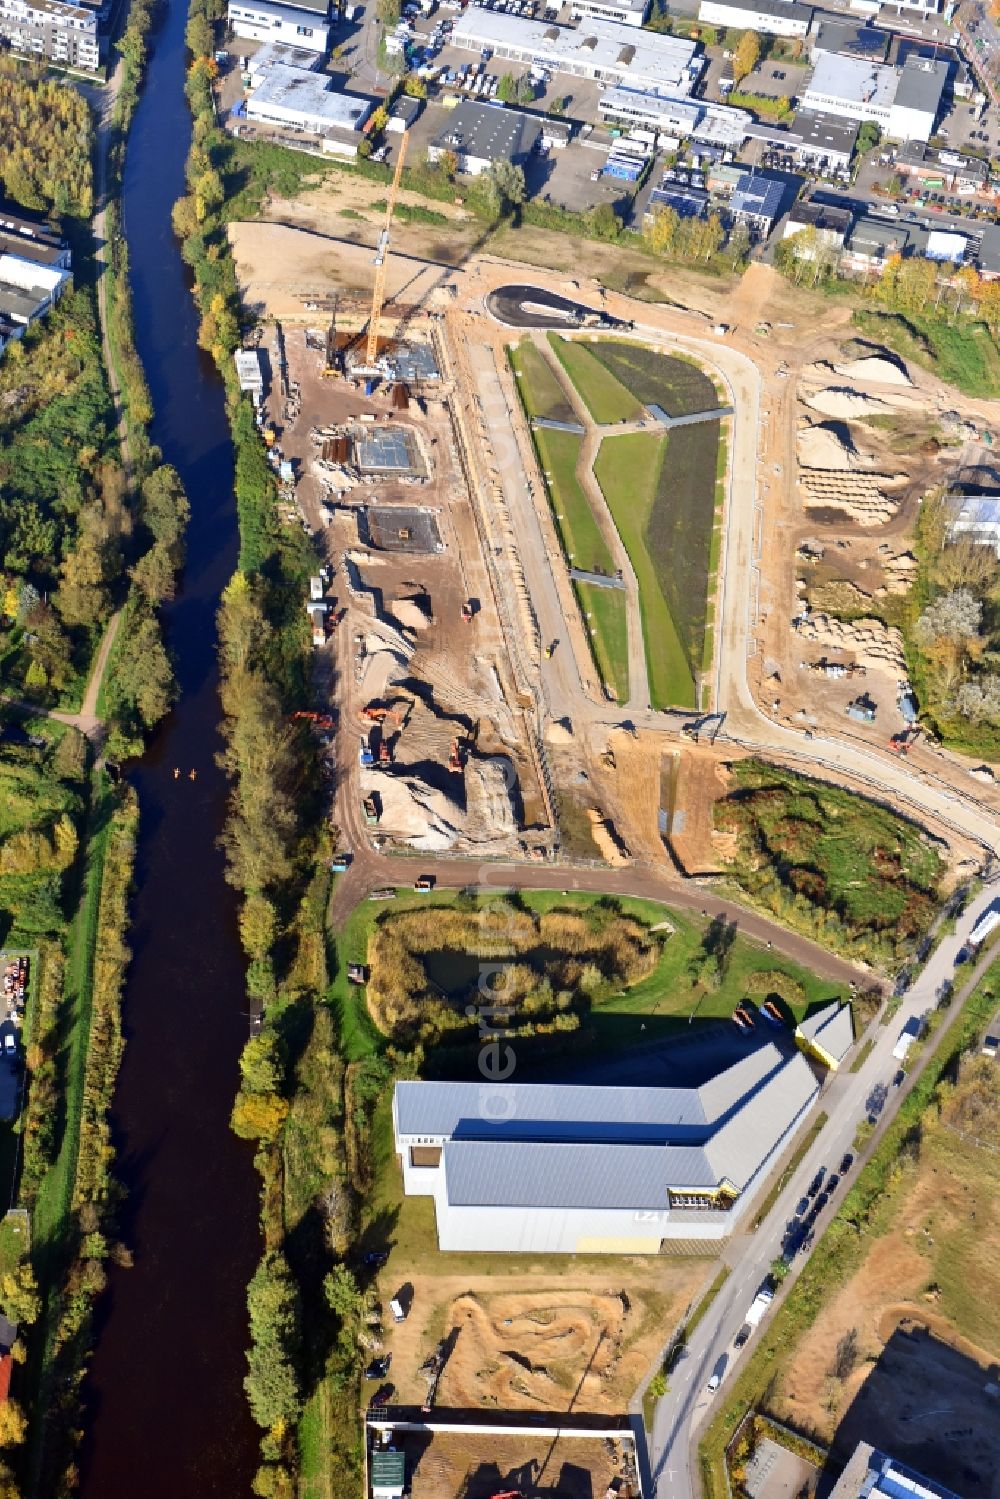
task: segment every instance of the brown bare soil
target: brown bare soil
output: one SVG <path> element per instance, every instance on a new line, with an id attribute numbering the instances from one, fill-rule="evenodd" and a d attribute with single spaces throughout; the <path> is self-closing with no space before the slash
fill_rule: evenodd
<path id="1" fill-rule="evenodd" d="M 410 1277 L 414 1290 L 412 1310 L 406 1321 L 392 1328 L 388 1343 L 393 1353 L 392 1375 L 402 1403 L 423 1403 L 427 1386 L 419 1368 L 441 1339 L 457 1329 L 455 1345 L 441 1379 L 436 1403 L 445 1407 L 618 1413 L 623 1409 L 711 1268 L 704 1260 L 628 1258 L 603 1265 L 574 1265 L 555 1278 L 542 1266 L 525 1274 L 418 1274 Z"/>
<path id="2" fill-rule="evenodd" d="M 407 1471 L 413 1470 L 411 1499 L 491 1499 L 494 1495 L 515 1490 L 525 1499 L 580 1499 L 581 1495 L 603 1496 L 613 1478 L 622 1473 L 620 1452 L 616 1445 L 599 1439 L 559 1438 L 464 1433 L 456 1430 L 435 1433 L 429 1440 L 409 1433 L 398 1443 L 407 1453 Z"/>
<path id="3" fill-rule="evenodd" d="M 719 836 L 713 830 L 713 810 L 715 801 L 726 794 L 726 778 L 721 755 L 709 750 L 699 751 L 686 748 L 679 753 L 670 844 L 677 859 L 687 874 L 694 875 L 716 872 L 722 868 Z M 729 745 L 726 760 L 733 760 L 733 747 Z"/>
<path id="4" fill-rule="evenodd" d="M 783 1373 L 773 1411 L 845 1455 L 863 1438 L 974 1499 L 998 1499 L 1000 1488 L 1000 1427 L 996 1400 L 986 1393 L 986 1385 L 996 1380 L 1000 1338 L 1000 1155 L 932 1120 L 926 1124 L 918 1165 L 909 1167 L 886 1207 L 887 1230 L 874 1240 L 864 1262 L 800 1342 Z M 837 1368 L 838 1352 L 849 1338 L 856 1344 L 855 1357 Z"/>

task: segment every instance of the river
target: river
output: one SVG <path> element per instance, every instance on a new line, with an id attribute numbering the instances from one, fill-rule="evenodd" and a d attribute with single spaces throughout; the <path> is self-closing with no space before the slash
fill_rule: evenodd
<path id="1" fill-rule="evenodd" d="M 219 374 L 196 344 L 197 314 L 170 221 L 171 204 L 182 194 L 191 123 L 184 93 L 186 0 L 165 0 L 144 89 L 130 132 L 124 186 L 124 221 L 130 256 L 138 347 L 156 408 L 151 437 L 182 476 L 192 507 L 183 585 L 167 616 L 168 641 L 176 659 L 181 699 L 131 776 L 141 799 L 141 823 L 124 1017 L 127 1045 L 112 1112 L 118 1175 L 128 1189 L 122 1236 L 134 1252 L 134 1268 L 110 1270 L 109 1289 L 100 1306 L 98 1343 L 87 1384 L 87 1433 L 82 1454 L 82 1493 L 89 1499 L 181 1499 L 249 1495 L 258 1441 L 245 1404 L 246 1287 L 260 1252 L 257 1180 L 250 1151 L 227 1128 L 247 1026 L 235 896 L 226 884 L 218 839 L 225 811 L 227 784 L 214 759 L 220 747 L 214 619 L 221 590 L 234 569 L 238 552 L 232 453 Z"/>

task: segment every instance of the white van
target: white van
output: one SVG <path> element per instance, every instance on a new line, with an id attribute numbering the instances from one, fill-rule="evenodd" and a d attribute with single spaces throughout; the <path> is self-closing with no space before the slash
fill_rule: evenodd
<path id="1" fill-rule="evenodd" d="M 396 1323 L 403 1323 L 406 1319 L 406 1312 L 398 1299 L 394 1298 L 389 1301 L 390 1311 Z"/>

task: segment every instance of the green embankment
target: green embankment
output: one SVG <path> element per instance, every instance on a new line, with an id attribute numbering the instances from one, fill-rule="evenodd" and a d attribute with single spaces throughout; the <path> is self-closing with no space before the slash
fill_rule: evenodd
<path id="1" fill-rule="evenodd" d="M 549 343 L 594 420 L 599 426 L 637 419 L 642 414 L 642 403 L 591 351 L 586 344 L 550 332 Z"/>

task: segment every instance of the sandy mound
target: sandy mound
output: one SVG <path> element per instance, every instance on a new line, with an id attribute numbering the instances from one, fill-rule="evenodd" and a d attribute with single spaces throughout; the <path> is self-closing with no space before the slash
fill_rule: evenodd
<path id="1" fill-rule="evenodd" d="M 894 627 L 886 627 L 880 620 L 868 619 L 846 622 L 823 613 L 815 613 L 796 625 L 800 639 L 839 650 L 853 652 L 858 664 L 887 674 L 896 678 L 905 677 L 906 671 L 902 634 Z"/>
<path id="2" fill-rule="evenodd" d="M 596 809 L 588 809 L 587 815 L 591 824 L 591 834 L 605 861 L 613 867 L 620 867 L 628 861 L 629 851 L 622 841 L 613 824 Z"/>
<path id="3" fill-rule="evenodd" d="M 881 485 L 894 483 L 894 476 L 826 469 L 803 469 L 800 475 L 800 483 L 805 507 L 815 509 L 835 509 L 843 512 L 852 520 L 862 526 L 884 525 L 898 513 L 899 501 L 889 496 Z"/>
<path id="4" fill-rule="evenodd" d="M 805 399 L 805 404 L 826 416 L 846 420 L 881 414 L 890 414 L 894 408 L 886 402 L 847 387 L 826 386 Z"/>
<path id="5" fill-rule="evenodd" d="M 800 464 L 807 468 L 821 470 L 848 470 L 858 467 L 863 461 L 848 436 L 843 435 L 833 426 L 823 423 L 802 427 L 797 434 L 798 455 Z"/>
<path id="6" fill-rule="evenodd" d="M 418 631 L 426 630 L 433 621 L 432 616 L 428 613 L 420 600 L 415 598 L 403 598 L 390 601 L 389 611 L 394 618 L 403 628 Z"/>
<path id="7" fill-rule="evenodd" d="M 518 784 L 511 763 L 501 756 L 470 759 L 465 768 L 465 812 L 450 793 L 435 788 L 416 775 L 397 767 L 393 774 L 375 768 L 363 770 L 361 777 L 362 794 L 376 793 L 381 805 L 380 829 L 416 849 L 429 852 L 451 849 L 508 852 L 519 831 L 510 792 Z"/>
<path id="8" fill-rule="evenodd" d="M 573 732 L 569 719 L 563 719 L 558 721 L 554 721 L 547 724 L 544 733 L 544 738 L 549 744 L 558 745 L 566 745 L 573 742 Z"/>
<path id="9" fill-rule="evenodd" d="M 489 837 L 509 839 L 516 836 L 518 829 L 511 801 L 511 788 L 517 785 L 516 775 L 510 761 L 501 755 L 488 758 L 474 759 L 467 762 L 465 780 L 468 815 L 467 832 L 476 839 Z"/>
<path id="10" fill-rule="evenodd" d="M 887 357 L 869 356 L 833 366 L 836 375 L 863 383 L 890 384 L 908 386 L 913 386 L 905 366 Z"/>

